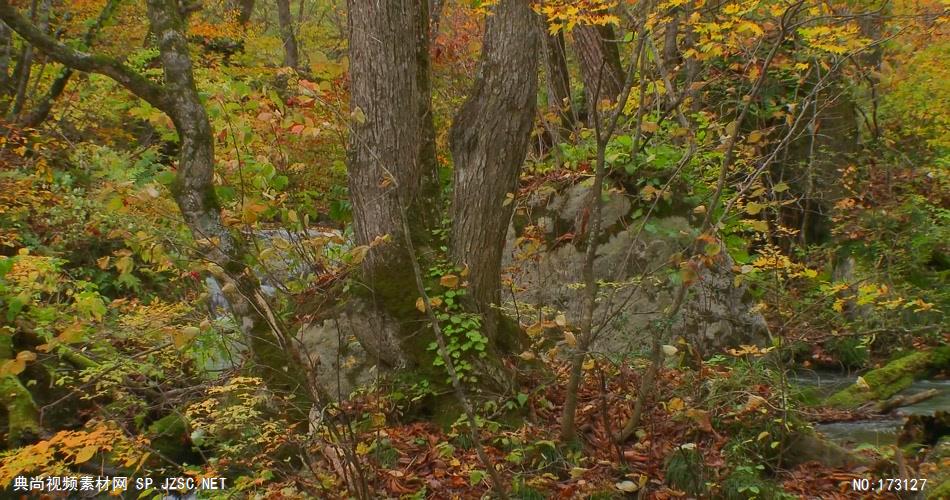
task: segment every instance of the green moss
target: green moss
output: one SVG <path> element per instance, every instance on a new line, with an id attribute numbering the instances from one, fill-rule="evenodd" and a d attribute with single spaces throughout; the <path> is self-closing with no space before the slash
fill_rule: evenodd
<path id="1" fill-rule="evenodd" d="M 8 431 L 8 444 L 15 446 L 30 442 L 40 435 L 40 427 L 38 419 L 38 410 L 30 392 L 24 387 L 16 377 L 12 376 L 0 377 L 0 392 L 2 404 L 7 413 Z"/>
<path id="2" fill-rule="evenodd" d="M 200 457 L 192 449 L 186 421 L 181 415 L 174 413 L 153 422 L 148 429 L 148 434 L 151 441 L 151 446 L 163 456 L 178 462 L 195 464 L 200 462 Z"/>
<path id="3" fill-rule="evenodd" d="M 863 377 L 868 387 L 860 386 L 856 384 L 846 388 L 831 396 L 827 401 L 828 405 L 842 408 L 859 406 L 867 402 L 889 398 L 911 385 L 915 379 L 922 378 L 936 371 L 945 370 L 950 359 L 950 346 L 944 346 L 933 350 L 913 353 L 895 360 L 878 369 L 867 372 Z"/>

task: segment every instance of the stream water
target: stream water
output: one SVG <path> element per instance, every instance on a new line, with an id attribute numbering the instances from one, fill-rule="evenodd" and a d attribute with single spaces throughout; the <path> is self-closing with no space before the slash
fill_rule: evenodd
<path id="1" fill-rule="evenodd" d="M 899 394 L 910 395 L 931 389 L 938 389 L 938 395 L 916 404 L 896 409 L 881 419 L 816 424 L 815 429 L 828 438 L 840 444 L 853 447 L 864 443 L 877 446 L 895 444 L 899 434 L 907 417 L 913 415 L 932 415 L 938 411 L 950 411 L 950 380 L 918 380 Z M 816 388 L 821 396 L 827 396 L 854 383 L 856 376 L 843 373 L 818 371 L 801 371 L 790 376 L 790 382 L 799 386 Z"/>

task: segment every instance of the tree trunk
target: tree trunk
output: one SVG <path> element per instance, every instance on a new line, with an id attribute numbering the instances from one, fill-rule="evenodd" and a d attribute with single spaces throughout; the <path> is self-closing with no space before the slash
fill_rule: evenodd
<path id="1" fill-rule="evenodd" d="M 255 4 L 255 0 L 232 0 L 231 5 L 232 10 L 236 10 L 238 14 L 237 20 L 242 26 L 248 24 L 252 15 Z"/>
<path id="2" fill-rule="evenodd" d="M 432 180 L 436 179 L 433 133 L 429 103 L 427 0 L 381 0 L 377 2 L 350 0 L 348 6 L 350 61 L 350 108 L 353 119 L 348 148 L 349 189 L 353 208 L 353 226 L 357 245 L 368 245 L 380 237 L 389 235 L 389 241 L 372 249 L 362 261 L 363 276 L 372 292 L 375 308 L 390 319 L 402 320 L 415 316 L 415 295 L 406 292 L 413 289 L 414 280 L 401 217 L 403 207 L 409 215 L 408 225 L 415 247 L 424 248 L 432 226 L 431 201 L 437 195 Z M 371 353 L 386 342 L 371 337 L 377 332 L 366 332 L 360 341 Z M 383 361 L 396 366 L 406 361 L 402 353 L 386 351 L 378 353 Z M 410 360 L 426 352 L 403 345 Z"/>
<path id="3" fill-rule="evenodd" d="M 1 375 L 0 380 L 0 405 L 5 409 L 7 416 L 7 435 L 6 439 L 8 448 L 19 446 L 33 441 L 41 435 L 41 429 L 39 422 L 39 410 L 29 390 L 24 386 L 16 375 Z M 11 334 L 5 333 L 0 336 L 0 362 L 16 358 Z"/>
<path id="4" fill-rule="evenodd" d="M 673 74 L 675 67 L 679 64 L 680 58 L 680 54 L 677 43 L 680 27 L 680 8 L 672 8 L 669 13 L 669 20 L 666 24 L 664 31 L 663 54 L 662 64 L 669 74 Z M 676 79 L 671 79 L 674 83 Z"/>
<path id="5" fill-rule="evenodd" d="M 517 191 L 518 181 L 534 122 L 536 103 L 539 36 L 535 14 L 525 0 L 504 0 L 495 6 L 488 17 L 479 69 L 470 95 L 456 117 L 450 133 L 451 148 L 455 165 L 453 211 L 452 252 L 455 262 L 469 267 L 469 296 L 477 312 L 481 313 L 487 336 L 494 341 L 504 343 L 513 340 L 496 338 L 499 314 L 491 305 L 500 303 L 500 270 L 503 247 L 513 208 L 513 203 L 505 203 L 507 196 Z"/>
<path id="6" fill-rule="evenodd" d="M 55 102 L 64 91 L 73 73 L 72 67 L 64 66 L 59 74 L 53 82 L 47 92 L 19 122 L 25 127 L 32 128 L 37 127 L 47 119 Z M 97 36 L 102 27 L 111 17 L 121 0 L 108 0 L 94 24 L 90 26 L 83 38 L 83 49 L 88 50 Z"/>
<path id="7" fill-rule="evenodd" d="M 28 44 L 24 46 L 20 59 L 14 72 L 13 84 L 15 85 L 15 92 L 12 107 L 8 114 L 8 121 L 14 121 L 21 111 L 26 102 L 28 85 L 31 78 L 34 54 L 33 47 Z M 34 0 L 31 9 L 31 16 L 34 20 L 39 19 L 38 28 L 42 33 L 47 34 L 49 27 L 49 13 L 51 6 L 51 0 Z"/>
<path id="8" fill-rule="evenodd" d="M 205 259 L 214 264 L 219 275 L 227 281 L 223 290 L 238 324 L 247 339 L 260 374 L 269 382 L 296 393 L 301 383 L 307 382 L 299 375 L 299 358 L 294 345 L 282 332 L 278 320 L 261 293 L 254 273 L 244 265 L 244 248 L 240 241 L 234 238 L 222 223 L 213 185 L 214 149 L 212 130 L 195 85 L 188 45 L 177 0 L 148 0 L 147 8 L 151 31 L 159 42 L 160 57 L 164 71 L 164 86 L 159 86 L 116 60 L 75 50 L 54 40 L 25 19 L 5 0 L 0 0 L 0 18 L 26 40 L 53 59 L 77 70 L 102 74 L 111 78 L 168 115 L 173 122 L 180 140 L 180 155 L 173 193 L 182 215 Z"/>
<path id="9" fill-rule="evenodd" d="M 588 122 L 592 123 L 593 112 L 597 109 L 595 99 L 599 101 L 608 100 L 612 102 L 618 97 L 623 86 L 624 76 L 614 30 L 611 25 L 600 26 L 584 25 L 579 25 L 574 28 L 573 33 L 575 49 L 581 68 L 581 72 L 587 98 L 588 112 Z"/>
<path id="10" fill-rule="evenodd" d="M 9 84 L 10 80 L 9 70 L 13 46 L 12 39 L 12 33 L 5 23 L 0 22 L 0 97 L 10 94 L 10 88 Z"/>
<path id="11" fill-rule="evenodd" d="M 213 183 L 214 165 L 214 144 L 212 128 L 196 87 L 183 22 L 176 9 L 176 0 L 148 0 L 148 14 L 152 28 L 158 40 L 164 75 L 167 104 L 165 111 L 173 121 L 180 140 L 180 152 L 177 176 L 173 188 L 174 196 L 182 214 L 195 239 L 205 250 L 205 257 L 219 267 L 226 282 L 222 289 L 244 335 L 248 339 L 259 373 L 269 382 L 296 393 L 305 380 L 301 378 L 299 363 L 292 340 L 283 331 L 275 315 L 261 292 L 258 280 L 244 262 L 245 249 L 241 240 L 234 237 L 222 222 Z"/>
<path id="12" fill-rule="evenodd" d="M 563 32 L 552 35 L 545 31 L 541 38 L 545 60 L 545 70 L 547 77 L 549 107 L 556 109 L 561 120 L 561 127 L 566 131 L 572 130 L 576 122 L 576 117 L 572 106 L 570 76 L 566 59 L 566 50 Z M 547 28 L 542 22 L 542 29 Z"/>
<path id="13" fill-rule="evenodd" d="M 443 8 L 445 4 L 445 0 L 428 0 L 429 16 L 429 26 L 430 40 L 434 40 L 438 35 L 442 16 Z"/>
<path id="14" fill-rule="evenodd" d="M 289 0 L 277 0 L 278 16 L 279 27 L 284 50 L 284 66 L 296 69 L 299 67 L 299 59 L 297 39 L 294 32 L 293 19 Z"/>

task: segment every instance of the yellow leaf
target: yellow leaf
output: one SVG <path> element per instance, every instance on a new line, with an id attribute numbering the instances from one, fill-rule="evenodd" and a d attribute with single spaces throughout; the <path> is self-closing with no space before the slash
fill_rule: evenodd
<path id="1" fill-rule="evenodd" d="M 683 410 L 686 406 L 684 401 L 677 397 L 675 397 L 668 401 L 667 406 L 667 410 L 671 412 L 675 412 Z"/>
<path id="2" fill-rule="evenodd" d="M 535 337 L 543 332 L 544 327 L 541 322 L 536 322 L 526 328 L 526 333 L 531 337 Z"/>
<path id="3" fill-rule="evenodd" d="M 459 283 L 459 277 L 453 274 L 448 274 L 440 278 L 440 285 L 447 288 L 454 289 L 458 287 Z"/>
<path id="4" fill-rule="evenodd" d="M 565 339 L 565 343 L 568 345 L 572 347 L 576 346 L 577 342 L 577 340 L 573 333 L 568 331 L 564 331 Z"/>
<path id="5" fill-rule="evenodd" d="M 67 344 L 75 343 L 82 340 L 83 328 L 82 324 L 77 321 L 64 329 L 56 338 L 60 342 Z"/>
<path id="6" fill-rule="evenodd" d="M 74 462 L 76 464 L 80 464 L 85 462 L 91 459 L 95 455 L 98 450 L 98 446 L 94 445 L 87 445 L 80 450 L 76 455 Z"/>
<path id="7" fill-rule="evenodd" d="M 425 301 L 422 297 L 418 297 L 415 303 L 415 305 L 416 309 L 423 313 L 427 312 L 426 311 L 426 306 Z"/>
<path id="8" fill-rule="evenodd" d="M 0 364 L 0 376 L 13 376 L 17 375 L 25 370 L 26 362 L 21 360 L 17 359 L 15 360 L 7 360 Z"/>
<path id="9" fill-rule="evenodd" d="M 96 261 L 98 267 L 103 270 L 108 269 L 111 257 L 112 256 L 105 256 L 100 258 Z"/>
<path id="10" fill-rule="evenodd" d="M 181 349 L 186 345 L 200 333 L 200 331 L 197 327 L 189 326 L 172 332 L 172 340 L 174 345 L 177 349 Z"/>
<path id="11" fill-rule="evenodd" d="M 745 210 L 748 214 L 753 215 L 760 213 L 762 209 L 766 207 L 766 205 L 754 202 L 749 202 L 746 206 Z"/>
<path id="12" fill-rule="evenodd" d="M 560 327 L 564 327 L 567 325 L 567 321 L 566 316 L 562 313 L 560 313 L 556 315 L 555 320 L 554 320 L 556 325 Z"/>
<path id="13" fill-rule="evenodd" d="M 363 245 L 353 248 L 350 252 L 352 259 L 352 264 L 356 265 L 360 264 L 364 260 L 366 255 L 370 248 L 368 245 Z"/>
<path id="14" fill-rule="evenodd" d="M 27 362 L 34 361 L 38 358 L 35 353 L 31 351 L 22 351 L 17 354 L 16 358 L 17 360 Z"/>
<path id="15" fill-rule="evenodd" d="M 367 118 L 365 112 L 358 106 L 351 112 L 350 117 L 352 121 L 360 125 L 365 124 Z"/>

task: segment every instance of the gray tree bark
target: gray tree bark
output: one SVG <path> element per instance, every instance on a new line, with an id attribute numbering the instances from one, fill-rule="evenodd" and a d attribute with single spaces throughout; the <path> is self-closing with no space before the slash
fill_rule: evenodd
<path id="1" fill-rule="evenodd" d="M 9 121 L 14 121 L 22 110 L 27 98 L 27 88 L 31 78 L 34 56 L 34 51 L 32 45 L 25 45 L 22 52 L 16 68 L 14 72 L 13 83 L 15 89 L 12 106 L 7 117 Z M 40 31 L 44 34 L 48 32 L 51 0 L 34 0 L 31 9 L 31 18 L 35 20 Z"/>
<path id="2" fill-rule="evenodd" d="M 556 108 L 561 121 L 561 127 L 566 130 L 572 130 L 576 122 L 576 116 L 573 109 L 571 98 L 571 92 L 570 75 L 566 59 L 566 47 L 563 32 L 559 32 L 554 35 L 547 33 L 546 27 L 542 22 L 542 29 L 545 29 L 542 40 L 549 98 L 549 106 Z"/>
<path id="3" fill-rule="evenodd" d="M 232 9 L 238 11 L 238 21 L 241 25 L 245 25 L 249 22 L 252 15 L 255 4 L 255 0 L 232 0 L 231 5 Z"/>
<path id="4" fill-rule="evenodd" d="M 279 28 L 284 50 L 284 66 L 296 69 L 299 67 L 299 60 L 298 45 L 293 24 L 293 17 L 290 8 L 290 4 L 289 0 L 276 0 L 278 13 Z"/>
<path id="5" fill-rule="evenodd" d="M 414 280 L 401 213 L 404 207 L 410 218 L 407 222 L 415 247 L 425 248 L 433 222 L 431 200 L 437 198 L 436 167 L 429 92 L 427 0 L 381 0 L 372 2 L 348 0 L 350 66 L 350 109 L 353 118 L 348 147 L 349 188 L 353 211 L 354 234 L 358 245 L 369 245 L 379 237 L 389 236 L 389 241 L 372 249 L 362 261 L 363 276 L 372 292 L 377 310 L 398 322 L 414 316 L 415 295 L 405 293 L 413 288 Z M 402 353 L 378 352 L 381 359 L 392 365 L 401 363 Z M 371 353 L 383 341 L 367 337 L 359 340 Z M 403 346 L 411 358 L 426 354 L 424 349 Z"/>
<path id="6" fill-rule="evenodd" d="M 584 83 L 588 108 L 588 122 L 592 123 L 592 114 L 596 109 L 595 94 L 599 101 L 605 100 L 614 101 L 620 93 L 624 82 L 624 73 L 621 62 L 615 32 L 611 25 L 600 26 L 584 25 L 577 25 L 573 31 L 574 45 L 581 69 L 581 75 Z"/>
<path id="7" fill-rule="evenodd" d="M 452 253 L 456 262 L 469 268 L 469 295 L 475 310 L 483 315 L 483 323 L 489 338 L 504 344 L 512 339 L 495 338 L 500 314 L 491 305 L 500 303 L 500 268 L 505 237 L 514 204 L 505 204 L 506 196 L 517 191 L 519 176 L 535 119 L 540 37 L 536 15 L 526 0 L 504 0 L 494 7 L 487 20 L 481 57 L 474 86 L 467 100 L 455 118 L 450 135 L 451 148 L 455 165 L 453 210 Z"/>
<path id="8" fill-rule="evenodd" d="M 64 66 L 46 93 L 19 121 L 23 126 L 33 128 L 37 127 L 47 119 L 55 102 L 64 91 L 74 72 L 69 66 Z M 88 50 L 97 36 L 102 27 L 113 14 L 121 0 L 108 0 L 97 19 L 89 28 L 82 39 L 82 49 Z"/>
<path id="9" fill-rule="evenodd" d="M 442 18 L 443 11 L 446 1 L 447 0 L 427 0 L 429 9 L 430 40 L 434 40 L 438 35 Z"/>
<path id="10" fill-rule="evenodd" d="M 9 70 L 13 47 L 12 38 L 12 33 L 5 23 L 0 22 L 0 97 L 10 93 L 9 83 L 10 77 Z"/>

